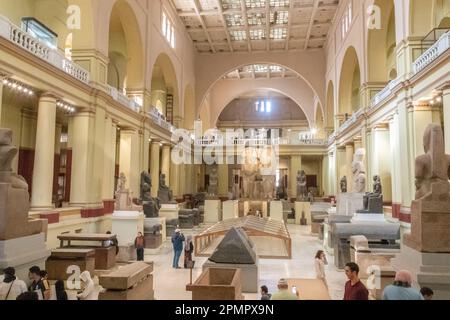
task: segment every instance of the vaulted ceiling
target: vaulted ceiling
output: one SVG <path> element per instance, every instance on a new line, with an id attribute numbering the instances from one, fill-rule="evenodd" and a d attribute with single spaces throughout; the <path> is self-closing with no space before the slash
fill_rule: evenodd
<path id="1" fill-rule="evenodd" d="M 254 52 L 300 50 L 323 47 L 339 4 L 339 0 L 171 0 L 186 28 L 199 53 L 238 52 Z"/>

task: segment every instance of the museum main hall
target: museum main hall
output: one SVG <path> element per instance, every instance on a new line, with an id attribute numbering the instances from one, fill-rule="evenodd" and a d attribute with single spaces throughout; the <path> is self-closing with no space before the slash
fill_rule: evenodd
<path id="1" fill-rule="evenodd" d="M 450 0 L 0 0 L 0 300 L 307 300 L 450 300 Z"/>

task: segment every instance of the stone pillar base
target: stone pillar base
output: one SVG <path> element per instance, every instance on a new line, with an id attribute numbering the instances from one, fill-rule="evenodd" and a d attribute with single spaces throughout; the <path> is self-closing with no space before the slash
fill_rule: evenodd
<path id="1" fill-rule="evenodd" d="M 45 236 L 44 232 L 39 234 L 4 241 L 0 241 L 0 269 L 3 269 L 7 267 L 14 267 L 16 270 L 16 276 L 21 280 L 28 282 L 28 276 L 29 268 L 33 266 L 38 266 L 45 270 L 45 263 L 51 252 L 47 248 L 45 240 Z"/>
<path id="2" fill-rule="evenodd" d="M 434 291 L 434 295 L 433 299 L 438 300 L 450 300 L 450 253 L 426 253 L 420 252 L 403 244 L 401 252 L 392 260 L 392 267 L 396 270 L 409 270 L 413 276 L 413 286 L 418 288 L 423 287 L 429 287 Z"/>

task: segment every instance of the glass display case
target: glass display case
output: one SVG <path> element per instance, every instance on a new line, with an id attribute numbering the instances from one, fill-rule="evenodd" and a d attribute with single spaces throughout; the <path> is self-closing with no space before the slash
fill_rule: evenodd
<path id="1" fill-rule="evenodd" d="M 22 29 L 32 36 L 51 48 L 56 49 L 58 44 L 58 35 L 51 30 L 39 21 L 32 17 L 22 18 Z"/>

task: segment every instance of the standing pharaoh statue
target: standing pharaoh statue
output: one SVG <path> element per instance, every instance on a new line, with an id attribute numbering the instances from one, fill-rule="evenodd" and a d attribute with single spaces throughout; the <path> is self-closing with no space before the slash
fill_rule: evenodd
<path id="1" fill-rule="evenodd" d="M 154 218 L 159 216 L 159 210 L 162 209 L 158 198 L 151 197 L 151 193 L 152 181 L 151 177 L 149 173 L 144 170 L 141 174 L 140 195 L 140 199 L 144 209 L 144 213 L 147 218 Z"/>
<path id="2" fill-rule="evenodd" d="M 302 171 L 298 171 L 297 178 L 297 201 L 304 202 L 306 202 L 308 199 L 307 182 L 306 174 L 304 170 L 300 170 Z"/>
<path id="3" fill-rule="evenodd" d="M 347 177 L 345 176 L 341 178 L 340 183 L 340 187 L 341 193 L 347 193 Z"/>
<path id="4" fill-rule="evenodd" d="M 360 193 L 365 193 L 366 181 L 365 167 L 364 164 L 365 150 L 363 149 L 359 149 L 355 151 L 354 160 L 352 164 L 353 184 L 353 192 Z"/>

